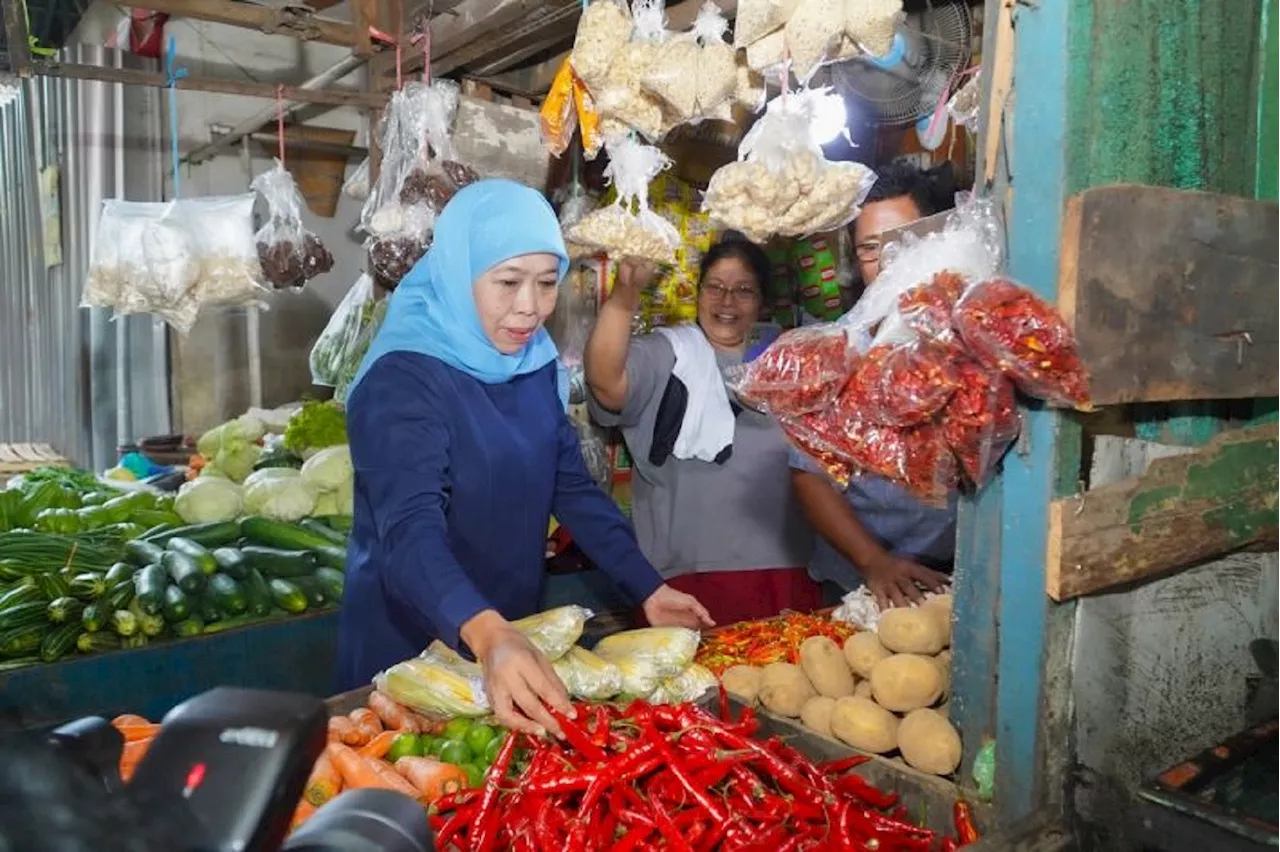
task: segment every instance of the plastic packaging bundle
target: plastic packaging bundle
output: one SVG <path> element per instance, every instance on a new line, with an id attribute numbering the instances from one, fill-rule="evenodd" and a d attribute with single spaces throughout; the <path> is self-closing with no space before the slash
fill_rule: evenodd
<path id="1" fill-rule="evenodd" d="M 691 31 L 669 37 L 661 46 L 643 78 L 643 86 L 665 104 L 675 122 L 681 122 L 724 117 L 721 107 L 730 107 L 737 87 L 737 66 L 734 50 L 724 39 L 729 24 L 715 3 L 708 1 L 701 8 Z"/>
<path id="2" fill-rule="evenodd" d="M 618 196 L 614 203 L 587 215 L 566 234 L 569 241 L 617 258 L 636 257 L 662 264 L 670 264 L 676 261 L 675 251 L 680 242 L 679 233 L 669 222 L 653 212 L 649 205 L 649 183 L 672 162 L 658 149 L 624 137 L 613 137 L 606 143 L 611 160 L 605 171 L 606 178 L 612 181 Z"/>
<path id="3" fill-rule="evenodd" d="M 694 702 L 710 691 L 718 688 L 719 680 L 707 667 L 694 663 L 676 676 L 663 681 L 649 697 L 650 702 L 656 704 L 680 704 Z"/>
<path id="4" fill-rule="evenodd" d="M 784 333 L 753 361 L 726 371 L 726 381 L 744 403 L 780 417 L 793 417 L 819 410 L 830 404 L 849 377 L 857 351 L 844 328 L 835 324 L 820 324 L 790 330 Z"/>
<path id="5" fill-rule="evenodd" d="M 367 156 L 357 167 L 355 171 L 345 181 L 343 187 L 343 194 L 355 200 L 364 201 L 368 198 L 370 191 L 370 160 Z"/>
<path id="6" fill-rule="evenodd" d="M 959 466 L 946 441 L 940 424 L 936 421 L 929 421 L 901 431 L 904 450 L 900 460 L 900 469 L 896 478 L 924 503 L 937 506 L 945 505 L 951 495 L 959 485 Z"/>
<path id="7" fill-rule="evenodd" d="M 895 29 L 902 7 L 902 0 L 844 0 L 844 34 L 862 51 L 872 56 L 883 56 L 891 52 Z"/>
<path id="8" fill-rule="evenodd" d="M 576 74 L 591 90 L 598 91 L 604 86 L 612 65 L 631 37 L 632 27 L 631 15 L 625 3 L 617 0 L 593 0 L 582 13 L 569 59 Z"/>
<path id="9" fill-rule="evenodd" d="M 532 643 L 549 659 L 553 660 L 561 657 L 573 647 L 581 636 L 586 623 L 594 615 L 590 610 L 580 606 L 570 605 L 545 611 L 513 622 L 512 626 L 527 636 Z"/>
<path id="10" fill-rule="evenodd" d="M 784 29 L 786 48 L 790 57 L 792 69 L 798 81 L 805 84 L 817 69 L 836 54 L 844 37 L 845 17 L 844 3 L 837 0 L 801 0 L 788 19 Z"/>
<path id="11" fill-rule="evenodd" d="M 898 299 L 896 309 L 907 329 L 923 338 L 943 342 L 954 341 L 953 315 L 955 307 L 967 284 L 961 276 L 949 271 L 935 273 L 928 281 L 901 294 Z"/>
<path id="12" fill-rule="evenodd" d="M 265 279 L 276 289 L 300 288 L 309 280 L 332 269 L 335 259 L 318 237 L 302 225 L 302 210 L 305 204 L 291 175 L 277 159 L 273 168 L 257 176 L 250 185 L 265 201 L 268 211 L 268 219 L 255 235 L 256 246 Z"/>
<path id="13" fill-rule="evenodd" d="M 801 236 L 840 229 L 858 215 L 860 203 L 875 182 L 875 174 L 859 163 L 827 161 L 814 137 L 826 137 L 825 127 L 843 115 L 844 105 L 840 97 L 823 88 L 784 95 L 770 101 L 762 117 L 745 136 L 739 147 L 739 160 L 717 170 L 708 184 L 704 208 L 720 225 L 743 232 L 750 240 L 763 243 L 772 235 Z"/>
<path id="14" fill-rule="evenodd" d="M 540 121 L 541 133 L 544 144 L 552 155 L 558 158 L 568 149 L 577 126 L 577 115 L 574 102 L 574 74 L 570 60 L 566 58 L 560 66 L 554 78 L 550 89 L 540 108 Z"/>
<path id="15" fill-rule="evenodd" d="M 365 349 L 356 352 L 357 342 L 362 338 L 362 332 L 371 321 L 375 305 L 372 276 L 363 273 L 352 286 L 332 314 L 310 352 L 309 363 L 313 384 L 336 388 L 349 365 L 354 361 L 357 367 Z"/>
<path id="16" fill-rule="evenodd" d="M 436 717 L 451 718 L 460 716 L 473 718 L 489 715 L 490 707 L 484 688 L 482 671 L 478 665 L 457 658 L 450 659 L 429 649 L 419 657 L 398 663 L 375 677 L 374 682 L 376 688 L 394 700 L 416 711 Z"/>
<path id="17" fill-rule="evenodd" d="M 915 340 L 903 344 L 874 346 L 858 360 L 845 392 L 850 401 L 846 403 L 864 419 L 876 424 L 894 426 L 913 426 L 926 422 L 943 409 L 954 392 L 960 387 L 961 379 L 956 370 L 956 352 L 942 343 L 926 340 Z"/>
<path id="18" fill-rule="evenodd" d="M 623 674 L 618 667 L 588 650 L 575 646 L 562 657 L 552 662 L 553 668 L 571 696 L 585 700 L 600 701 L 610 699 L 623 691 Z"/>
<path id="19" fill-rule="evenodd" d="M 253 211 L 256 199 L 252 192 L 233 196 L 214 196 L 174 201 L 175 215 L 181 220 L 191 236 L 191 244 L 197 265 L 193 290 L 198 307 L 240 307 L 261 304 L 265 291 L 261 285 L 262 273 L 253 232 Z"/>
<path id="20" fill-rule="evenodd" d="M 960 387 L 952 396 L 945 409 L 941 420 L 943 435 L 967 478 L 977 488 L 981 488 L 989 479 L 1000 459 L 1017 438 L 1021 427 L 1021 420 L 1012 383 L 998 371 L 989 369 L 968 358 L 957 360 L 956 369 L 960 379 Z"/>
<path id="21" fill-rule="evenodd" d="M 617 633 L 601 639 L 594 649 L 598 656 L 618 667 L 622 673 L 624 693 L 634 696 L 649 696 L 665 680 L 676 676 L 692 664 L 700 638 L 698 632 L 682 628 L 645 628 Z"/>
<path id="22" fill-rule="evenodd" d="M 644 88 L 643 82 L 658 61 L 662 47 L 668 37 L 662 0 L 637 0 L 632 7 L 633 30 L 630 41 L 624 45 L 615 57 L 601 85 L 594 90 L 596 104 L 603 120 L 603 132 L 613 137 L 629 127 L 651 141 L 657 141 L 674 119 L 667 116 L 667 108 L 661 99 Z"/>
<path id="23" fill-rule="evenodd" d="M 800 0 L 743 0 L 738 3 L 734 29 L 734 48 L 743 49 L 774 33 L 781 31 L 799 4 Z"/>

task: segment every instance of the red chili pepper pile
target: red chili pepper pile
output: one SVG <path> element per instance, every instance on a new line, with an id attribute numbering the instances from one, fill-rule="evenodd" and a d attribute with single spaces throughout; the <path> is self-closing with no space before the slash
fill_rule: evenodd
<path id="1" fill-rule="evenodd" d="M 903 293 L 898 300 L 898 310 L 909 327 L 925 338 L 944 339 L 952 335 L 952 318 L 955 307 L 965 287 L 965 279 L 954 273 L 945 271 L 935 274 L 929 282 Z"/>
<path id="2" fill-rule="evenodd" d="M 739 397 L 747 403 L 761 408 L 776 416 L 795 416 L 817 410 L 829 404 L 848 377 L 853 355 L 845 330 L 831 325 L 797 328 L 785 332 L 758 357 L 743 368 L 734 388 Z"/>
<path id="3" fill-rule="evenodd" d="M 1007 279 L 992 279 L 973 286 L 958 303 L 953 320 L 971 354 L 987 367 L 998 370 L 1011 378 L 1025 394 L 1059 404 L 1069 405 L 1085 410 L 1089 409 L 1088 375 L 1079 357 L 1074 335 L 1053 307 L 1033 292 Z"/>
<path id="4" fill-rule="evenodd" d="M 730 719 L 724 694 L 720 719 L 692 704 L 655 706 L 637 701 L 624 709 L 606 705 L 579 708 L 577 720 L 561 719 L 564 741 L 510 737 L 487 775 L 483 787 L 438 800 L 432 822 L 438 849 L 473 852 L 673 849 L 684 852 L 766 850 L 770 852 L 880 850 L 933 850 L 937 841 L 957 843 L 910 823 L 895 794 L 883 792 L 848 770 L 867 759 L 861 756 L 818 766 L 777 738 L 757 742 L 758 722 L 749 708 L 737 722 Z M 522 769 L 508 775 L 518 745 Z"/>
<path id="5" fill-rule="evenodd" d="M 778 662 L 799 663 L 799 648 L 806 639 L 816 636 L 826 636 L 842 647 L 845 640 L 857 632 L 857 628 L 846 622 L 833 621 L 829 618 L 802 613 L 786 613 L 773 618 L 743 622 L 715 629 L 704 634 L 695 660 L 718 676 L 732 665 L 762 666 Z"/>

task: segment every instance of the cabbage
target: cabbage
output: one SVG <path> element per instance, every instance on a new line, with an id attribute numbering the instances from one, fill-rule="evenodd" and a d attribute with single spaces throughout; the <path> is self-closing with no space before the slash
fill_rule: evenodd
<path id="1" fill-rule="evenodd" d="M 344 514 L 340 509 L 337 491 L 320 493 L 316 498 L 313 510 L 314 515 L 318 517 L 323 517 Z"/>
<path id="2" fill-rule="evenodd" d="M 351 482 L 353 478 L 353 469 L 349 447 L 345 444 L 321 450 L 310 457 L 302 466 L 301 473 L 304 479 L 313 490 L 320 493 L 334 491 Z"/>
<path id="3" fill-rule="evenodd" d="M 262 454 L 261 448 L 255 444 L 242 444 L 234 448 L 227 445 L 217 452 L 202 471 L 202 475 L 219 475 L 238 483 L 244 481 L 250 474 Z"/>
<path id="4" fill-rule="evenodd" d="M 174 510 L 188 523 L 204 523 L 231 520 L 239 516 L 243 507 L 242 488 L 227 479 L 213 475 L 201 477 L 182 486 L 174 502 Z"/>
<path id="5" fill-rule="evenodd" d="M 244 415 L 206 432 L 197 443 L 197 450 L 199 454 L 210 460 L 224 449 L 234 451 L 248 444 L 255 444 L 266 434 L 266 426 L 260 419 L 248 415 Z"/>
<path id="6" fill-rule="evenodd" d="M 247 512 L 290 522 L 306 517 L 314 511 L 315 496 L 302 477 L 300 471 L 290 468 L 269 468 L 252 473 L 244 482 L 244 507 Z"/>

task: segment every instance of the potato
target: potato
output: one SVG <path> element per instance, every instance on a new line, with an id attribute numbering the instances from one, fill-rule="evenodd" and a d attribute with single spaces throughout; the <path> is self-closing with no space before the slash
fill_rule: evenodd
<path id="1" fill-rule="evenodd" d="M 793 718 L 798 717 L 805 703 L 816 694 L 811 682 L 799 666 L 785 663 L 775 663 L 765 667 L 759 692 L 759 699 L 766 708 L 780 715 Z"/>
<path id="2" fill-rule="evenodd" d="M 750 705 L 758 704 L 758 695 L 763 679 L 763 673 L 761 669 L 753 666 L 741 665 L 735 665 L 725 670 L 721 676 L 721 680 L 727 692 L 732 694 Z"/>
<path id="3" fill-rule="evenodd" d="M 872 670 L 878 662 L 890 656 L 890 652 L 884 647 L 875 633 L 869 632 L 858 632 L 847 639 L 843 648 L 843 653 L 849 666 L 856 675 L 861 678 L 869 678 Z"/>
<path id="4" fill-rule="evenodd" d="M 948 775 L 954 772 L 960 764 L 962 751 L 961 742 L 958 732 L 942 713 L 929 709 L 919 709 L 907 714 L 898 727 L 898 745 L 903 757 L 909 765 L 923 772 L 939 775 Z"/>
<path id="5" fill-rule="evenodd" d="M 855 684 L 855 678 L 839 646 L 832 639 L 822 636 L 814 636 L 805 640 L 800 647 L 799 654 L 800 665 L 814 687 L 820 695 L 836 698 L 852 695 Z"/>
<path id="6" fill-rule="evenodd" d="M 818 695 L 806 702 L 800 713 L 801 722 L 810 730 L 828 737 L 832 736 L 830 720 L 836 703 L 836 699 L 825 695 Z"/>
<path id="7" fill-rule="evenodd" d="M 855 687 L 853 696 L 874 700 L 870 680 L 859 680 Z"/>
<path id="8" fill-rule="evenodd" d="M 941 689 L 943 698 L 948 697 L 951 680 L 951 651 L 944 651 L 932 658 L 939 671 L 942 681 Z"/>
<path id="9" fill-rule="evenodd" d="M 897 731 L 899 720 L 891 713 L 872 701 L 864 698 L 845 697 L 836 700 L 830 719 L 831 732 L 834 736 L 852 747 L 881 755 L 897 747 Z"/>
<path id="10" fill-rule="evenodd" d="M 874 700 L 888 710 L 903 713 L 930 706 L 940 698 L 942 690 L 942 680 L 938 667 L 931 658 L 913 654 L 896 654 L 880 662 L 872 672 L 871 681 Z"/>
<path id="11" fill-rule="evenodd" d="M 952 628 L 952 618 L 953 600 L 952 595 L 948 593 L 927 599 L 921 608 L 934 619 L 944 639 L 944 647 L 949 647 L 951 642 Z"/>
<path id="12" fill-rule="evenodd" d="M 939 630 L 937 617 L 921 608 L 893 608 L 881 613 L 877 631 L 880 641 L 890 652 L 934 655 L 942 650 L 945 642 L 943 633 Z"/>

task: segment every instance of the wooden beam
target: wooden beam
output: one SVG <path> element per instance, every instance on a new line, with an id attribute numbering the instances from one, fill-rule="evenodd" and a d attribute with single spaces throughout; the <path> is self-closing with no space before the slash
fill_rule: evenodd
<path id="1" fill-rule="evenodd" d="M 298 5 L 275 7 L 253 3 L 228 2 L 223 0 L 130 0 L 129 6 L 168 14 L 175 17 L 187 18 L 259 30 L 268 34 L 281 33 L 303 40 L 315 41 L 349 47 L 357 42 L 356 25 L 311 14 Z"/>
<path id="2" fill-rule="evenodd" d="M 351 8 L 355 30 L 355 39 L 353 48 L 357 55 L 364 56 L 370 56 L 374 49 L 370 28 L 378 23 L 378 0 L 352 0 Z"/>
<path id="3" fill-rule="evenodd" d="M 286 101 L 355 107 L 362 109 L 377 109 L 386 104 L 386 97 L 380 94 L 349 90 L 312 89 L 289 85 L 278 87 L 274 84 L 190 76 L 177 80 L 177 89 L 275 99 L 279 87 Z M 103 67 L 73 63 L 34 66 L 36 75 L 165 88 L 169 85 L 164 74 L 131 69 Z"/>
<path id="4" fill-rule="evenodd" d="M 1274 397 L 1280 388 L 1276 315 L 1280 312 L 1276 234 L 1280 224 L 1277 203 L 1216 194 L 1146 186 L 1111 186 L 1092 188 L 1068 200 L 1062 235 L 1058 304 L 1076 331 L 1082 357 L 1092 373 L 1091 390 L 1095 404 Z"/>
<path id="5" fill-rule="evenodd" d="M 1275 549 L 1278 540 L 1277 517 L 1278 499 L 1277 425 L 1268 425 L 1222 433 L 1206 446 L 1186 454 L 1153 461 L 1144 475 L 1094 489 L 1078 497 L 1057 500 L 1050 505 L 1049 533 L 1046 557 L 1046 592 L 1057 602 L 1149 579 L 1248 548 Z"/>
<path id="6" fill-rule="evenodd" d="M 4 5 L 4 23 L 7 49 L 12 70 L 15 75 L 21 78 L 29 77 L 32 73 L 31 57 L 29 47 L 29 34 L 27 28 L 25 3 L 12 0 Z"/>

